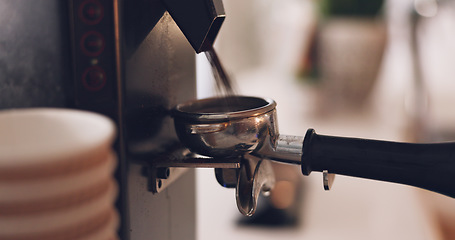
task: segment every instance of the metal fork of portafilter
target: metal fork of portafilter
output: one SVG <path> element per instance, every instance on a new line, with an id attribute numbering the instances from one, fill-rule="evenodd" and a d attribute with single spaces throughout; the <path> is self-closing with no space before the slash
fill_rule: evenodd
<path id="1" fill-rule="evenodd" d="M 260 193 L 266 194 L 271 191 L 275 183 L 274 173 L 270 161 L 265 161 L 261 158 L 248 154 L 231 158 L 215 158 L 200 156 L 196 154 L 189 152 L 188 149 L 176 144 L 172 150 L 160 155 L 152 156 L 148 156 L 142 160 L 145 167 L 143 172 L 148 178 L 148 188 L 151 192 L 156 193 L 160 192 L 176 178 L 169 178 L 170 175 L 177 175 L 182 174 L 182 168 L 214 168 L 218 182 L 224 187 L 236 189 L 236 200 L 239 211 L 246 216 L 252 216 L 256 210 L 257 202 Z M 152 162 L 146 160 L 151 158 L 155 160 Z"/>

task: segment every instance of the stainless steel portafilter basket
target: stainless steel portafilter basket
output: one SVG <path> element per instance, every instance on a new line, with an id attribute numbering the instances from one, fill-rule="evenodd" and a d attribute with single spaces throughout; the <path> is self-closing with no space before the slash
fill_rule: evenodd
<path id="1" fill-rule="evenodd" d="M 250 97 L 226 97 L 222 98 L 213 98 L 198 100 L 177 105 L 174 115 L 175 127 L 177 133 L 180 139 L 190 150 L 199 154 L 219 158 L 239 156 L 260 149 L 268 137 L 273 137 L 278 132 L 276 128 L 276 112 L 275 108 L 276 104 L 273 100 Z"/>
<path id="2" fill-rule="evenodd" d="M 277 161 L 301 165 L 303 175 L 308 175 L 313 171 L 317 171 L 404 184 L 422 188 L 440 193 L 455 198 L 455 142 L 425 144 L 405 143 L 319 135 L 313 129 L 309 129 L 304 137 L 283 135 L 278 132 L 276 112 L 276 104 L 273 100 L 253 97 L 239 96 L 202 99 L 180 104 L 174 110 L 175 129 L 182 143 L 195 153 L 216 158 L 222 158 L 238 156 L 249 154 Z"/>

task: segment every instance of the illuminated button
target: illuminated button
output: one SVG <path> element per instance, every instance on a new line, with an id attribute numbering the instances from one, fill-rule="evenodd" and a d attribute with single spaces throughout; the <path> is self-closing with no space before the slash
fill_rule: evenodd
<path id="1" fill-rule="evenodd" d="M 90 25 L 96 24 L 100 22 L 104 15 L 103 7 L 102 7 L 101 3 L 97 0 L 85 0 L 80 6 L 79 11 L 79 15 L 83 22 Z"/>
<path id="2" fill-rule="evenodd" d="M 99 62 L 99 60 L 95 58 L 90 60 L 90 64 L 94 66 L 98 64 Z"/>
<path id="3" fill-rule="evenodd" d="M 86 70 L 83 74 L 82 79 L 83 84 L 85 88 L 91 91 L 97 91 L 101 89 L 105 86 L 106 82 L 106 75 L 105 71 L 101 68 L 97 66 L 95 66 L 87 69 Z"/>
<path id="4" fill-rule="evenodd" d="M 94 31 L 90 31 L 83 35 L 81 41 L 81 47 L 84 53 L 85 54 L 89 56 L 93 57 L 97 56 L 104 50 L 105 44 L 103 36 L 99 33 Z"/>

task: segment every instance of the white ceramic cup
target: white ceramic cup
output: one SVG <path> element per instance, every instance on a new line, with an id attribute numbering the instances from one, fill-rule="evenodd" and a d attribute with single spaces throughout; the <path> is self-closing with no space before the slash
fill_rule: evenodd
<path id="1" fill-rule="evenodd" d="M 110 151 L 115 135 L 114 123 L 108 118 L 99 114 L 85 111 L 62 109 L 38 108 L 33 109 L 5 110 L 0 112 L 0 181 L 10 181 L 17 179 L 45 177 L 79 168 Z"/>
<path id="2" fill-rule="evenodd" d="M 115 153 L 110 153 L 107 157 L 91 168 L 86 170 L 55 177 L 40 179 L 33 179 L 21 181 L 0 182 L 0 215 L 23 214 L 34 214 L 41 211 L 51 211 L 54 209 L 66 207 L 77 204 L 95 196 L 99 195 L 99 192 L 107 188 L 108 182 L 112 177 L 116 162 Z"/>
<path id="3" fill-rule="evenodd" d="M 117 192 L 117 186 L 112 176 L 116 160 L 112 147 L 115 136 L 115 126 L 112 120 L 99 114 L 85 111 L 64 109 L 42 108 L 30 109 L 4 110 L 0 112 L 0 204 L 5 204 L 13 206 L 15 202 L 19 203 L 39 201 L 43 203 L 55 201 L 60 197 L 76 193 L 83 195 L 85 190 L 89 189 L 93 192 L 93 187 L 100 187 L 99 196 L 87 198 L 64 207 L 34 210 L 30 212 L 10 212 L 0 215 L 0 239 L 6 239 L 19 236 L 30 237 L 36 234 L 46 236 L 51 233 L 72 235 L 70 229 L 76 230 L 83 228 L 88 230 L 95 225 L 89 223 L 109 218 L 108 213 L 115 212 L 114 203 Z M 115 236 L 115 229 L 111 229 L 111 234 Z"/>

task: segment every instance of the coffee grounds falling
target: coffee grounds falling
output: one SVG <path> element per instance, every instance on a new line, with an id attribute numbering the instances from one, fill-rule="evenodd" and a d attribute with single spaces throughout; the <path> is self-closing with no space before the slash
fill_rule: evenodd
<path id="1" fill-rule="evenodd" d="M 212 71 L 215 81 L 218 95 L 223 96 L 228 96 L 237 95 L 237 91 L 234 87 L 233 81 L 232 80 L 227 73 L 224 68 L 213 46 L 211 46 L 209 50 L 205 51 L 206 56 L 211 65 Z"/>

